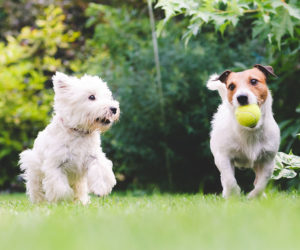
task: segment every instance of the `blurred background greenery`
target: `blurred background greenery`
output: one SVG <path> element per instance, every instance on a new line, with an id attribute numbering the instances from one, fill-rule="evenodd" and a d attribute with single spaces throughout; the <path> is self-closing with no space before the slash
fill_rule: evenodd
<path id="1" fill-rule="evenodd" d="M 109 84 L 115 96 L 120 102 L 122 112 L 120 122 L 102 136 L 104 150 L 113 162 L 118 181 L 117 189 L 145 190 L 150 192 L 156 190 L 178 192 L 217 192 L 221 190 L 219 176 L 209 149 L 210 120 L 220 101 L 218 94 L 207 91 L 205 84 L 210 74 L 228 69 L 243 70 L 257 63 L 272 65 L 279 79 L 270 79 L 269 85 L 274 97 L 274 113 L 282 134 L 281 151 L 300 155 L 300 142 L 296 135 L 300 130 L 300 56 L 300 1 L 202 1 L 207 5 L 193 8 L 194 4 L 201 1 L 183 0 L 157 1 L 152 6 L 160 34 L 158 40 L 163 100 L 163 115 L 157 80 L 150 22 L 146 0 L 100 0 L 92 2 L 81 0 L 16 0 L 0 2 L 0 189 L 15 191 L 24 189 L 19 177 L 18 155 L 24 148 L 31 147 L 38 132 L 44 128 L 51 118 L 53 98 L 51 77 L 56 70 L 80 76 L 84 73 L 99 75 Z M 300 179 L 297 175 L 294 179 L 275 182 L 281 188 L 300 188 Z M 238 172 L 240 184 L 247 190 L 251 187 L 250 172 Z"/>

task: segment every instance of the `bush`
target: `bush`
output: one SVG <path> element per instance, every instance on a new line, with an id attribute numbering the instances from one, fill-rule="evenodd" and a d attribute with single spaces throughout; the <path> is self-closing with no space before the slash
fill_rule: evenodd
<path id="1" fill-rule="evenodd" d="M 163 91 L 163 100 L 158 93 L 149 19 L 145 1 L 128 0 L 126 6 L 116 7 L 90 3 L 83 17 L 83 10 L 79 7 L 79 3 L 69 0 L 64 8 L 64 15 L 61 8 L 49 7 L 37 19 L 35 13 L 25 17 L 8 33 L 4 21 L 0 25 L 1 35 L 6 34 L 6 40 L 0 44 L 0 147 L 0 188 L 9 186 L 19 172 L 17 167 L 18 155 L 23 149 L 31 146 L 38 132 L 46 126 L 51 116 L 52 91 L 51 77 L 55 70 L 59 70 L 78 75 L 86 73 L 99 75 L 108 82 L 121 105 L 121 121 L 102 137 L 105 151 L 113 161 L 119 182 L 119 189 L 128 188 L 155 189 L 196 192 L 200 189 L 206 192 L 220 191 L 219 174 L 213 162 L 209 147 L 210 120 L 220 101 L 217 93 L 209 92 L 204 85 L 210 73 L 221 72 L 227 68 L 234 70 L 243 70 L 256 63 L 272 63 L 280 78 L 269 83 L 275 97 L 274 107 L 275 117 L 282 129 L 282 150 L 287 151 L 293 148 L 295 154 L 300 154 L 299 140 L 295 140 L 299 128 L 299 103 L 297 82 L 299 73 L 299 26 L 293 18 L 294 37 L 287 32 L 281 34 L 281 51 L 277 49 L 278 38 L 273 38 L 273 46 L 262 40 L 253 39 L 248 35 L 252 33 L 253 16 L 239 16 L 239 23 L 236 27 L 226 24 L 222 29 L 223 34 L 216 34 L 214 21 L 201 26 L 201 35 L 195 39 L 189 35 L 190 41 L 186 48 L 181 38 L 190 21 L 180 16 L 168 22 L 159 39 L 159 43 Z M 6 20 L 5 9 L 0 8 L 0 20 Z M 249 179 L 240 182 L 250 188 Z M 109 3 L 114 6 L 120 6 L 119 2 L 115 0 Z M 72 31 L 74 26 L 82 31 L 81 35 L 77 32 Z M 23 26 L 23 22 L 28 25 L 19 31 L 16 27 Z M 163 13 L 156 9 L 156 17 Z M 278 20 L 277 16 L 272 14 L 272 20 Z M 40 13 L 42 5 L 36 7 Z M 160 107 L 163 101 L 163 115 Z M 88 2 L 82 2 L 84 7 Z"/>
<path id="2" fill-rule="evenodd" d="M 15 37 L 11 36 L 6 37 L 7 42 L 0 43 L 0 142 L 1 151 L 0 152 L 0 187 L 7 187 L 11 181 L 15 180 L 16 175 L 19 171 L 17 166 L 18 158 L 18 154 L 25 148 L 32 146 L 33 140 L 41 129 L 43 129 L 51 116 L 51 109 L 52 95 L 51 84 L 49 78 L 55 70 L 73 66 L 66 61 L 62 62 L 60 58 L 56 58 L 57 54 L 69 48 L 70 43 L 74 42 L 79 35 L 79 33 L 71 31 L 65 32 L 66 26 L 63 24 L 64 16 L 61 9 L 51 6 L 45 9 L 45 14 L 37 19 L 35 23 L 36 27 L 23 27 L 19 34 Z"/>
<path id="3" fill-rule="evenodd" d="M 210 73 L 220 72 L 229 67 L 235 62 L 237 68 L 246 67 L 255 63 L 260 55 L 258 51 L 256 42 L 247 41 L 242 45 L 235 44 L 239 49 L 231 48 L 234 39 L 223 41 L 212 31 L 208 31 L 197 40 L 191 40 L 189 46 L 185 48 L 180 38 L 183 24 L 172 22 L 162 35 L 159 41 L 163 88 L 165 120 L 161 115 L 160 101 L 156 84 L 156 77 L 150 27 L 148 17 L 144 14 L 128 8 L 113 8 L 102 5 L 91 4 L 86 12 L 89 17 L 87 25 L 94 25 L 95 31 L 94 37 L 88 43 L 93 52 L 83 69 L 92 74 L 100 75 L 109 83 L 120 102 L 121 116 L 120 123 L 114 126 L 111 131 L 103 136 L 105 150 L 114 161 L 115 170 L 125 178 L 124 182 L 119 185 L 123 187 L 148 188 L 152 189 L 157 187 L 163 190 L 184 191 L 197 191 L 202 188 L 206 191 L 215 191 L 220 189 L 218 173 L 213 163 L 213 159 L 209 149 L 209 134 L 211 117 L 220 101 L 217 93 L 210 93 L 206 88 L 205 83 Z M 242 63 L 247 62 L 248 66 Z"/>

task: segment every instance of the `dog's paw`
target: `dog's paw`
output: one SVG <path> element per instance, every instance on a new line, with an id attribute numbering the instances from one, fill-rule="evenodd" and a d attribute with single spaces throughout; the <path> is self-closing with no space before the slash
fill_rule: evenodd
<path id="1" fill-rule="evenodd" d="M 104 176 L 104 179 L 105 185 L 111 187 L 111 188 L 116 185 L 117 182 L 116 181 L 115 175 L 114 175 L 113 171 L 107 171 Z"/>
<path id="2" fill-rule="evenodd" d="M 69 201 L 73 200 L 74 196 L 74 192 L 70 187 L 66 187 L 57 185 L 57 186 L 50 188 L 46 189 L 45 196 L 47 201 L 53 203 L 51 202 L 55 203 L 63 201 Z"/>
<path id="3" fill-rule="evenodd" d="M 106 194 L 106 190 L 103 182 L 101 181 L 97 181 L 99 182 L 93 183 L 90 187 L 90 191 L 96 195 L 99 196 L 104 196 Z"/>
<path id="4" fill-rule="evenodd" d="M 83 205 L 87 205 L 91 203 L 90 198 L 90 196 L 88 195 L 84 195 L 86 196 L 81 197 L 78 199 Z"/>
<path id="5" fill-rule="evenodd" d="M 222 194 L 223 198 L 227 199 L 228 198 L 234 196 L 240 196 L 241 189 L 240 188 L 238 185 L 233 185 L 233 186 L 225 188 L 223 190 Z"/>
<path id="6" fill-rule="evenodd" d="M 251 199 L 259 197 L 267 198 L 267 196 L 265 192 L 256 190 L 255 189 L 251 191 L 247 196 L 248 199 Z"/>
<path id="7" fill-rule="evenodd" d="M 99 183 L 95 183 L 91 188 L 91 191 L 96 195 L 101 197 L 107 195 L 111 193 L 113 185 L 112 187 L 112 185 L 108 185 L 104 182 L 100 183 L 99 181 Z"/>

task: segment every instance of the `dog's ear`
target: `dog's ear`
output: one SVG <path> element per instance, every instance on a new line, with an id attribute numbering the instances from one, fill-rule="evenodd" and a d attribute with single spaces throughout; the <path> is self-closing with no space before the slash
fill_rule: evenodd
<path id="1" fill-rule="evenodd" d="M 216 80 L 218 80 L 224 83 L 226 83 L 226 81 L 228 77 L 231 72 L 230 70 L 227 70 L 223 72 Z"/>
<path id="2" fill-rule="evenodd" d="M 259 69 L 260 71 L 264 73 L 267 78 L 270 74 L 271 75 L 277 78 L 277 76 L 274 72 L 272 66 L 264 66 L 259 64 L 255 64 L 254 67 Z"/>
<path id="3" fill-rule="evenodd" d="M 60 72 L 56 72 L 56 74 L 52 77 L 54 89 L 55 91 L 59 89 L 67 89 L 70 85 L 70 77 L 65 74 Z"/>

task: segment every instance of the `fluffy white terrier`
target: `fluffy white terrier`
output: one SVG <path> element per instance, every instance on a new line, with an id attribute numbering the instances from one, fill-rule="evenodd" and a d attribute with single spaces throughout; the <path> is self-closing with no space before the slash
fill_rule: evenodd
<path id="1" fill-rule="evenodd" d="M 279 147 L 280 137 L 280 133 L 279 128 L 273 117 L 272 108 L 272 97 L 266 83 L 267 75 L 275 75 L 271 66 L 256 65 L 252 68 L 241 72 L 232 72 L 227 70 L 220 75 L 216 75 L 211 76 L 207 84 L 209 89 L 218 91 L 222 99 L 222 103 L 215 114 L 212 121 L 212 128 L 210 146 L 215 159 L 215 163 L 221 174 L 221 181 L 223 189 L 223 197 L 227 198 L 233 194 L 240 194 L 240 188 L 237 183 L 234 174 L 234 167 L 250 168 L 254 170 L 256 175 L 254 183 L 254 188 L 247 197 L 251 198 L 259 195 L 263 192 L 266 185 L 272 174 L 274 166 L 274 159 Z M 242 126 L 236 121 L 234 113 L 237 107 L 248 104 L 259 104 L 262 113 L 260 121 L 254 128 L 250 128 Z"/>
<path id="2" fill-rule="evenodd" d="M 112 170 L 112 162 L 106 157 L 101 148 L 100 135 L 99 131 L 103 132 L 110 128 L 113 122 L 119 118 L 120 111 L 118 102 L 113 99 L 112 94 L 106 83 L 96 76 L 85 75 L 81 78 L 71 77 L 59 72 L 53 76 L 53 82 L 55 94 L 54 103 L 54 116 L 51 122 L 43 131 L 39 133 L 34 143 L 33 149 L 27 149 L 20 154 L 20 168 L 24 172 L 23 176 L 26 182 L 26 189 L 31 201 L 35 203 L 46 201 L 51 202 L 57 202 L 65 200 L 77 200 L 84 204 L 89 203 L 89 192 L 101 196 L 109 194 L 116 183 L 116 179 Z"/>

